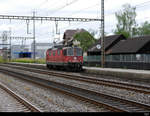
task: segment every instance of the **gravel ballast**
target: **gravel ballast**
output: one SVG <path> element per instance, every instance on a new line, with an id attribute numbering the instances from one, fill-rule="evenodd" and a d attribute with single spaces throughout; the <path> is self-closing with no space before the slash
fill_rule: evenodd
<path id="1" fill-rule="evenodd" d="M 65 95 L 62 94 L 56 91 L 49 89 L 44 88 L 34 84 L 9 76 L 2 74 L 0 74 L 0 82 L 1 82 L 20 95 L 26 99 L 30 102 L 37 106 L 37 107 L 45 112 L 104 112 L 108 111 L 103 108 L 101 108 L 94 106 L 91 105 L 91 104 L 81 101 L 69 96 Z M 9 101 L 5 102 L 9 104 L 11 102 Z M 3 107 L 3 104 L 0 104 L 0 107 Z M 1 97 L 1 93 L 0 95 Z"/>
<path id="2" fill-rule="evenodd" d="M 79 87 L 86 89 L 92 90 L 97 92 L 101 92 L 106 94 L 118 97 L 128 99 L 126 100 L 131 100 L 136 101 L 141 103 L 150 104 L 150 96 L 149 94 L 145 94 L 136 92 L 123 89 L 121 89 L 110 87 L 105 86 L 101 85 L 94 84 L 90 84 L 86 82 L 82 82 L 74 80 L 66 79 L 58 77 L 47 75 L 34 73 L 29 71 L 25 71 L 17 69 L 12 69 L 4 67 L 2 68 L 6 68 L 8 70 L 18 71 L 32 76 L 33 75 L 39 78 L 42 78 L 56 82 L 62 83 L 74 86 Z"/>

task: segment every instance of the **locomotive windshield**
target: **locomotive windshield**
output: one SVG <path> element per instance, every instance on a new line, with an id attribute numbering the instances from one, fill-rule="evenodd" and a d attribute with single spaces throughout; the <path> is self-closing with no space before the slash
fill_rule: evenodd
<path id="1" fill-rule="evenodd" d="M 82 56 L 82 49 L 80 48 L 75 48 L 76 54 L 76 56 Z"/>
<path id="2" fill-rule="evenodd" d="M 64 50 L 63 51 L 64 56 L 82 56 L 82 49 L 80 48 L 68 48 Z"/>
<path id="3" fill-rule="evenodd" d="M 73 56 L 74 54 L 73 48 L 69 48 L 68 50 L 67 48 L 67 56 Z"/>

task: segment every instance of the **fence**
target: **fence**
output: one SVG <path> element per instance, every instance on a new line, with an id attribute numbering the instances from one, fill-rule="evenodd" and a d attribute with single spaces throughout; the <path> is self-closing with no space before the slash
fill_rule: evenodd
<path id="1" fill-rule="evenodd" d="M 106 55 L 105 60 L 107 62 L 117 62 L 115 61 L 120 62 L 145 62 L 146 64 L 146 62 L 150 63 L 150 54 L 131 54 L 127 55 Z M 100 55 L 98 56 L 84 56 L 84 61 L 89 62 L 100 62 L 101 60 L 101 56 Z"/>
<path id="2" fill-rule="evenodd" d="M 105 67 L 108 68 L 120 68 L 135 69 L 150 70 L 150 54 L 131 54 L 129 55 L 107 55 L 105 58 Z M 84 57 L 84 65 L 87 66 L 101 66 L 101 56 L 86 56 L 88 57 Z"/>

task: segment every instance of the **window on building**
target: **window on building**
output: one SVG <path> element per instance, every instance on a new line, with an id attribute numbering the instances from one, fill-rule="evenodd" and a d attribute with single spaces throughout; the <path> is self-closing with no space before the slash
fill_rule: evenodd
<path id="1" fill-rule="evenodd" d="M 141 55 L 140 54 L 136 54 L 136 60 L 139 61 L 141 60 Z"/>

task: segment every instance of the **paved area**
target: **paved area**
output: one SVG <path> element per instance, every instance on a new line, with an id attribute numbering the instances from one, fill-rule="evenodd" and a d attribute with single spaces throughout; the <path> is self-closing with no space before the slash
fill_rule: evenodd
<path id="1" fill-rule="evenodd" d="M 107 71 L 120 72 L 127 72 L 141 74 L 141 73 L 144 74 L 150 74 L 150 70 L 138 70 L 130 69 L 126 69 L 112 68 L 103 68 L 89 67 L 84 67 L 84 69 L 93 70 L 103 71 Z"/>
<path id="2" fill-rule="evenodd" d="M 112 76 L 118 77 L 129 78 L 135 78 L 146 79 L 150 81 L 150 71 L 148 70 L 141 70 L 127 69 L 111 68 L 104 68 L 88 67 L 83 67 L 84 70 L 85 68 L 85 72 L 90 73 L 101 75 Z M 30 65 L 35 65 L 39 67 L 40 66 L 44 67 L 47 65 L 45 64 L 38 64 L 28 63 L 29 65 L 32 64 Z M 23 62 L 22 64 L 24 64 Z"/>
<path id="3" fill-rule="evenodd" d="M 142 81 L 150 83 L 150 71 L 146 70 L 142 70 L 126 69 L 110 68 L 102 68 L 88 67 L 84 67 L 85 70 L 86 68 L 85 72 L 99 75 L 111 76 L 116 77 L 124 78 L 132 80 L 136 80 L 138 81 L 142 80 Z"/>

